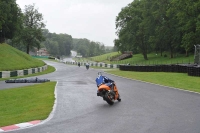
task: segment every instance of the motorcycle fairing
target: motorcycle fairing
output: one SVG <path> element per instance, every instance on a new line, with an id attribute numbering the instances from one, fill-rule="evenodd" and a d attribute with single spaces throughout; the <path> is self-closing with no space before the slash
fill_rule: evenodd
<path id="1" fill-rule="evenodd" d="M 111 83 L 107 83 L 105 84 L 101 84 L 98 88 L 98 90 L 104 90 L 102 89 L 109 90 L 110 90 L 110 87 L 109 87 Z"/>

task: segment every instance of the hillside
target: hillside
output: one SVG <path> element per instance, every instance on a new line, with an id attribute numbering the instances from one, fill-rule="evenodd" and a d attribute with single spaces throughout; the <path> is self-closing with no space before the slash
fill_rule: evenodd
<path id="1" fill-rule="evenodd" d="M 112 53 L 104 54 L 102 55 L 89 58 L 86 60 L 91 60 L 97 62 L 103 62 L 109 64 L 128 64 L 128 63 L 132 65 L 152 65 L 169 64 L 193 64 L 194 62 L 194 54 L 192 53 L 188 56 L 190 57 L 185 57 L 185 55 L 183 54 L 177 54 L 176 57 L 172 58 L 169 57 L 170 53 L 166 53 L 165 52 L 166 56 L 162 56 L 155 54 L 157 53 L 152 53 L 148 54 L 148 60 L 144 60 L 143 55 L 141 54 L 133 54 L 132 58 L 125 59 L 123 60 L 115 61 L 111 61 L 109 60 L 110 58 L 111 57 L 120 55 L 120 53 L 114 52 Z"/>
<path id="2" fill-rule="evenodd" d="M 7 44 L 3 43 L 4 44 L 0 44 L 0 71 L 7 71 L 18 70 L 32 68 L 39 67 L 45 65 L 45 63 L 43 61 L 33 58 L 29 55 L 19 50 L 14 48 L 11 46 Z"/>

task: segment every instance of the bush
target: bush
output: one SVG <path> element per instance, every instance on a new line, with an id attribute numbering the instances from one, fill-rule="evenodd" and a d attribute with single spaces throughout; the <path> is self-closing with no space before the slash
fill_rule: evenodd
<path id="1" fill-rule="evenodd" d="M 55 61 L 55 57 L 49 56 L 48 59 L 54 59 Z"/>

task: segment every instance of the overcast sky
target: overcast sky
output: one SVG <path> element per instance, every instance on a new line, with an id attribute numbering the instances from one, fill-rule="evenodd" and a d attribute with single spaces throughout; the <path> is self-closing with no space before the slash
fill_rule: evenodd
<path id="1" fill-rule="evenodd" d="M 74 38 L 86 38 L 91 41 L 100 42 L 107 46 L 114 46 L 113 40 L 117 37 L 115 33 L 116 32 L 115 25 L 115 20 L 122 8 L 126 6 L 134 0 L 16 0 L 17 3 L 23 11 L 25 5 L 35 4 L 35 8 L 41 13 L 43 14 L 43 17 L 46 24 L 46 28 L 52 33 L 65 33 L 70 35 Z"/>

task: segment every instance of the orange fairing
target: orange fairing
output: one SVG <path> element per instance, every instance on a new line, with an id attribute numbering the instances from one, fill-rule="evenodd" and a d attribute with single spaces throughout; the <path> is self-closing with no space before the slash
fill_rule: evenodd
<path id="1" fill-rule="evenodd" d="M 103 84 L 99 86 L 98 89 L 99 91 L 103 90 L 107 90 L 107 91 L 111 89 L 110 87 L 104 84 Z M 115 101 L 117 99 L 119 95 L 118 94 L 118 90 L 115 84 L 114 87 L 114 91 L 116 92 L 115 95 Z"/>
<path id="2" fill-rule="evenodd" d="M 109 90 L 110 90 L 110 87 L 104 84 L 103 84 L 99 86 L 98 89 L 99 90 L 104 90 L 102 89 Z"/>

